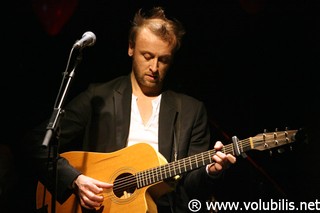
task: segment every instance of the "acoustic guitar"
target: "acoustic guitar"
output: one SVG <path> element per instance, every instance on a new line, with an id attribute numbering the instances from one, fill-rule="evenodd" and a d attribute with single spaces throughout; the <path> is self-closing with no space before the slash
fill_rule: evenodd
<path id="1" fill-rule="evenodd" d="M 75 194 L 72 195 L 63 203 L 56 202 L 55 208 L 57 213 L 72 213 L 95 212 L 105 213 L 128 212 L 148 212 L 155 213 L 157 210 L 154 200 L 160 196 L 171 191 L 173 186 L 166 180 L 171 180 L 186 172 L 202 167 L 213 162 L 212 157 L 216 152 L 214 149 L 168 163 L 164 157 L 153 149 L 150 145 L 144 143 L 140 143 L 111 153 L 106 153 L 75 151 L 65 152 L 60 155 L 67 159 L 69 163 L 86 175 L 104 182 L 113 183 L 113 188 L 103 193 L 104 199 L 103 205 L 98 209 L 90 211 L 82 207 Z M 288 130 L 257 134 L 259 135 L 242 140 L 238 140 L 235 136 L 232 139 L 233 143 L 225 145 L 221 151 L 226 154 L 231 154 L 237 156 L 251 150 L 257 150 L 261 151 L 275 148 L 295 142 L 298 130 Z M 51 212 L 52 199 L 51 194 L 39 180 L 37 187 L 36 198 L 36 203 L 37 209 L 47 208 L 46 212 Z"/>

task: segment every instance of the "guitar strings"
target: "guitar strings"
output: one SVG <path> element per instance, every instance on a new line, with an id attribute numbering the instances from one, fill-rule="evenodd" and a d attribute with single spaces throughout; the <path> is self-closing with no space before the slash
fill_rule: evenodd
<path id="1" fill-rule="evenodd" d="M 177 168 L 179 168 L 179 174 L 183 173 L 181 167 L 181 163 L 184 167 L 184 172 L 188 171 L 187 167 L 190 167 L 190 170 L 195 169 L 192 167 L 198 168 L 200 163 L 201 167 L 207 163 L 212 163 L 212 157 L 216 151 L 214 150 L 210 150 L 203 153 L 198 154 L 176 161 L 157 167 L 146 170 L 139 172 L 135 175 L 130 175 L 117 179 L 114 186 L 114 190 L 118 195 L 118 192 L 125 191 L 125 189 L 132 189 L 137 187 L 140 188 L 163 180 L 177 175 Z M 273 132 L 268 134 L 262 135 L 259 137 L 258 136 L 238 141 L 238 145 L 242 152 L 250 148 L 252 149 L 250 141 L 253 140 L 254 144 L 258 145 L 264 144 L 271 138 L 274 140 Z M 227 154 L 234 154 L 234 144 L 226 144 L 221 151 Z"/>

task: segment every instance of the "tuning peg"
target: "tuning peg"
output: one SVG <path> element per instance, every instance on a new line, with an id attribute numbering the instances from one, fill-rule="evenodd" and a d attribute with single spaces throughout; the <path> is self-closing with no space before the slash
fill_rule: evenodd
<path id="1" fill-rule="evenodd" d="M 263 137 L 264 142 L 266 138 L 266 134 L 264 134 L 268 132 L 267 131 L 265 128 L 264 131 L 262 132 L 264 132 L 262 136 L 263 136 Z"/>
<path id="2" fill-rule="evenodd" d="M 273 154 L 273 153 L 270 149 L 269 154 L 271 158 Z"/>
<path id="3" fill-rule="evenodd" d="M 277 129 L 276 127 L 276 132 L 273 133 L 274 141 L 275 145 L 278 145 L 277 134 Z"/>

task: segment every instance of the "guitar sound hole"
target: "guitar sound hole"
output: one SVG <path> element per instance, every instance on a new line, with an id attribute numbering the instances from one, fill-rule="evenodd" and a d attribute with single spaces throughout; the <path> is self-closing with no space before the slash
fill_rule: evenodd
<path id="1" fill-rule="evenodd" d="M 116 178 L 113 184 L 114 184 L 113 190 L 115 195 L 119 198 L 126 198 L 132 194 L 133 194 L 137 187 L 136 179 L 135 176 L 129 173 L 123 173 Z"/>

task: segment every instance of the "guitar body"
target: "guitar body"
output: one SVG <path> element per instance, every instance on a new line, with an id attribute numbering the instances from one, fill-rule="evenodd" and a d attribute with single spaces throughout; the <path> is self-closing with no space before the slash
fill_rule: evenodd
<path id="1" fill-rule="evenodd" d="M 163 156 L 157 152 L 148 144 L 140 143 L 112 153 L 104 153 L 90 152 L 74 151 L 62 153 L 61 156 L 65 157 L 69 162 L 73 166 L 85 175 L 96 179 L 102 181 L 110 183 L 114 183 L 117 178 L 120 178 L 133 176 L 140 171 L 166 164 L 167 162 Z M 120 192 L 112 189 L 102 193 L 105 199 L 101 208 L 92 211 L 88 211 L 81 206 L 76 195 L 71 195 L 65 202 L 61 204 L 57 202 L 55 208 L 57 213 L 72 213 L 95 212 L 107 213 L 124 212 L 157 212 L 157 208 L 153 200 L 162 195 L 172 190 L 165 182 L 162 181 L 159 183 L 140 188 L 134 188 L 130 187 Z M 50 192 L 45 189 L 44 185 L 38 181 L 36 199 L 36 205 L 37 209 L 43 208 L 43 206 L 47 206 L 49 213 L 51 212 L 51 201 L 52 197 Z M 130 195 L 124 197 L 124 194 Z M 45 201 L 43 202 L 45 196 Z"/>

